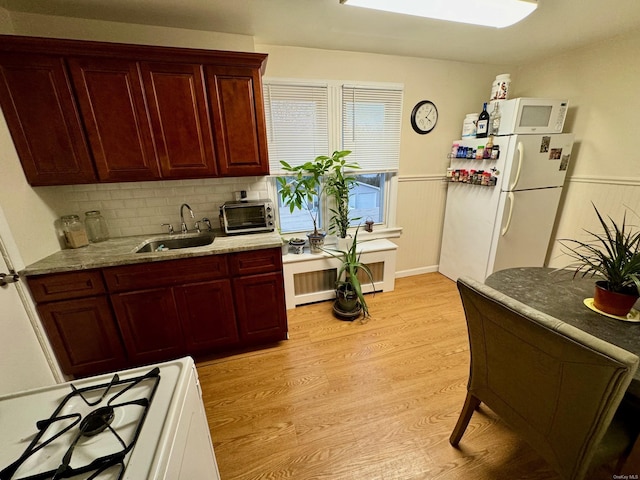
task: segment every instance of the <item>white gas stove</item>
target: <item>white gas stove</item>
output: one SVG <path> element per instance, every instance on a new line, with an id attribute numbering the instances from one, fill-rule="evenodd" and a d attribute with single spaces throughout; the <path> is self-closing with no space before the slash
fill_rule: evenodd
<path id="1" fill-rule="evenodd" d="M 0 397 L 0 480 L 53 480 L 67 478 L 78 480 L 158 480 L 163 479 L 220 480 L 200 391 L 195 365 L 189 356 L 178 360 L 75 381 Z"/>

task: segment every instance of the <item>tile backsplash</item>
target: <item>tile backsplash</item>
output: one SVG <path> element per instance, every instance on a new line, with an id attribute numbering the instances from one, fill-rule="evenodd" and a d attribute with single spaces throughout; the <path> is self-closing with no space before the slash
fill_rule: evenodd
<path id="1" fill-rule="evenodd" d="M 183 180 L 77 185 L 49 187 L 35 187 L 38 193 L 57 216 L 76 214 L 84 219 L 84 212 L 91 210 L 100 210 L 108 225 L 111 237 L 115 237 L 166 232 L 166 227 L 160 227 L 164 223 L 172 224 L 177 232 L 180 227 L 180 205 L 187 202 L 193 211 L 196 219 L 184 218 L 188 226 L 192 230 L 194 222 L 205 217 L 210 219 L 214 227 L 219 227 L 218 214 L 219 206 L 226 201 L 234 200 L 234 192 L 241 190 L 251 192 L 259 198 L 267 198 L 267 177 L 235 177 L 233 178 Z"/>

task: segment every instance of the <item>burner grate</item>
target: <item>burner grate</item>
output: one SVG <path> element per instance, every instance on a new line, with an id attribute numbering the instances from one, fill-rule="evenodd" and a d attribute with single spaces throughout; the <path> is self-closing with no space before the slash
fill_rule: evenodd
<path id="1" fill-rule="evenodd" d="M 104 472 L 113 471 L 111 478 L 122 480 L 125 468 L 125 457 L 130 452 L 138 438 L 152 400 L 160 380 L 160 369 L 156 367 L 143 375 L 122 381 L 116 373 L 109 383 L 78 388 L 71 384 L 72 391 L 63 399 L 50 417 L 36 422 L 37 431 L 33 439 L 18 459 L 0 471 L 0 480 L 54 480 L 71 478 L 83 475 L 83 480 L 98 479 Z M 58 465 L 46 464 L 39 468 L 38 455 L 55 447 L 63 452 Z M 97 451 L 102 452 L 91 458 L 84 451 L 83 443 L 88 439 L 94 440 L 100 445 Z M 119 417 L 128 419 L 122 425 L 114 427 L 114 420 Z M 29 473 L 20 473 L 25 466 Z"/>

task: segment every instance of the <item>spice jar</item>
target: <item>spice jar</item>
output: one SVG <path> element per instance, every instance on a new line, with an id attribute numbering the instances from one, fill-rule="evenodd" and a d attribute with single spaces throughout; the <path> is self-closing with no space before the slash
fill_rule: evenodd
<path id="1" fill-rule="evenodd" d="M 104 241 L 109 239 L 109 234 L 107 225 L 105 220 L 98 210 L 85 212 L 85 224 L 89 241 L 93 243 Z"/>
<path id="2" fill-rule="evenodd" d="M 61 217 L 61 220 L 67 248 L 78 248 L 83 247 L 89 244 L 89 242 L 85 228 L 80 220 L 78 215 L 67 215 Z"/>

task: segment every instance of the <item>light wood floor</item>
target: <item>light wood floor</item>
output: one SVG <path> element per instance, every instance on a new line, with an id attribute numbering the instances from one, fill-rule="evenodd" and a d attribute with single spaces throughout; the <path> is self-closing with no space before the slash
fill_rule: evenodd
<path id="1" fill-rule="evenodd" d="M 274 347 L 199 363 L 198 367 L 209 424 L 222 480 L 275 479 L 380 480 L 403 479 L 451 479 L 480 480 L 559 479 L 544 462 L 484 406 L 475 414 L 457 450 L 447 442 L 464 401 L 469 368 L 468 338 L 462 309 L 454 282 L 436 273 L 398 279 L 395 291 L 367 296 L 372 318 L 365 323 L 339 321 L 331 315 L 332 302 L 308 305 L 288 311 L 290 339 Z"/>

